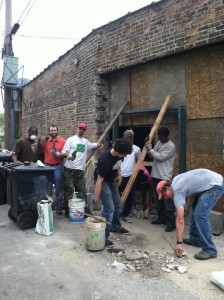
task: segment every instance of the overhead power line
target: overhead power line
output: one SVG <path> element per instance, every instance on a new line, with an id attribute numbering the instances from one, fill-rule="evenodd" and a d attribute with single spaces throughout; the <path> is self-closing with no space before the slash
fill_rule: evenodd
<path id="1" fill-rule="evenodd" d="M 33 38 L 48 39 L 58 39 L 63 40 L 61 39 L 66 40 L 76 40 L 80 38 L 74 38 L 58 37 L 43 36 L 39 36 L 25 35 L 18 35 L 16 36 L 23 37 Z"/>
<path id="2" fill-rule="evenodd" d="M 18 23 L 21 22 L 20 23 L 20 27 L 28 15 L 36 0 L 33 0 L 33 4 L 32 2 L 31 6 L 30 4 L 32 1 L 32 0 L 29 1 L 29 2 L 23 11 L 18 21 Z M 30 7 L 22 21 L 20 22 L 21 18 L 22 18 L 23 15 L 27 9 L 29 5 L 30 5 Z"/>

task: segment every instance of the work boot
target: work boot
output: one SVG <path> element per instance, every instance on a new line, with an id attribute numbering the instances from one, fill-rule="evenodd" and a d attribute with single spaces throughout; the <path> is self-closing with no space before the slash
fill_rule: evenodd
<path id="1" fill-rule="evenodd" d="M 158 224 L 166 224 L 166 221 L 164 220 L 159 219 L 151 221 L 151 224 L 157 225 Z"/>
<path id="2" fill-rule="evenodd" d="M 201 260 L 205 260 L 215 258 L 217 257 L 217 254 L 209 254 L 203 251 L 200 252 L 196 254 L 195 253 L 195 257 L 194 255 L 195 259 Z"/>
<path id="3" fill-rule="evenodd" d="M 171 232 L 175 230 L 176 228 L 175 224 L 168 224 L 165 230 L 167 232 Z"/>
<path id="4" fill-rule="evenodd" d="M 183 239 L 183 243 L 191 246 L 198 247 L 200 248 L 201 246 L 198 244 L 194 242 L 189 239 Z"/>
<path id="5" fill-rule="evenodd" d="M 108 239 L 106 239 L 105 243 L 105 247 L 113 247 L 114 245 L 112 241 Z"/>

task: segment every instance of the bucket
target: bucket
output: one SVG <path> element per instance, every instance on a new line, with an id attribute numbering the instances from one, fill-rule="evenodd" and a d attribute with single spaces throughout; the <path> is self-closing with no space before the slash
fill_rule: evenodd
<path id="1" fill-rule="evenodd" d="M 69 202 L 69 216 L 70 222 L 75 223 L 80 223 L 84 221 L 84 215 L 77 212 L 77 210 L 84 213 L 85 202 L 81 199 L 74 199 L 70 199 Z M 71 202 L 70 201 L 72 200 L 76 200 L 76 203 L 75 201 Z M 83 201 L 79 201 L 81 200 Z"/>
<path id="2" fill-rule="evenodd" d="M 101 250 L 105 248 L 105 233 L 106 223 L 102 222 L 91 217 L 88 217 L 86 220 L 87 237 L 86 244 L 86 248 L 89 250 L 98 251 L 96 250 Z M 106 219 L 102 217 L 98 217 L 101 219 L 105 221 L 106 221 Z"/>

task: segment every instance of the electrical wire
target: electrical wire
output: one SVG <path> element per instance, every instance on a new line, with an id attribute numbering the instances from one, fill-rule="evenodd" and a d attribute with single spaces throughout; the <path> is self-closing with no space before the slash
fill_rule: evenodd
<path id="1" fill-rule="evenodd" d="M 35 38 L 46 39 L 53 39 L 68 40 L 76 40 L 80 38 L 73 38 L 57 37 L 44 36 L 40 36 L 24 35 L 17 35 L 18 38 L 18 36 L 21 37 Z"/>
<path id="2" fill-rule="evenodd" d="M 24 22 L 30 11 L 36 1 L 37 0 L 33 0 L 33 2 L 31 5 L 24 18 L 20 23 L 20 28 L 23 22 Z M 20 21 L 22 16 L 27 8 L 31 2 L 32 0 L 30 0 L 28 4 L 21 15 L 18 21 L 19 24 L 19 20 Z"/>
<path id="3" fill-rule="evenodd" d="M 29 2 L 21 14 L 18 20 L 18 24 L 19 23 L 22 16 L 31 2 L 33 1 L 31 0 Z"/>

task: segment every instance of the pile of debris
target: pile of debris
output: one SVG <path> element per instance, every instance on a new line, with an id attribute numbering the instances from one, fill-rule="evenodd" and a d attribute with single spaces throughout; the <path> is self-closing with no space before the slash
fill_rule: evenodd
<path id="1" fill-rule="evenodd" d="M 165 272 L 169 273 L 173 270 L 177 270 L 180 273 L 185 273 L 187 270 L 187 266 L 190 262 L 186 255 L 180 258 L 174 257 L 174 254 L 169 252 L 161 253 L 154 251 L 139 250 L 125 251 L 123 249 L 119 249 L 113 248 L 115 249 L 108 249 L 112 256 L 117 257 L 112 264 L 114 268 L 120 271 L 124 271 L 137 272 L 143 277 L 157 277 L 161 276 Z"/>

